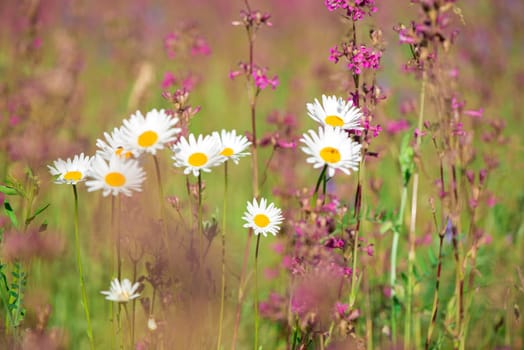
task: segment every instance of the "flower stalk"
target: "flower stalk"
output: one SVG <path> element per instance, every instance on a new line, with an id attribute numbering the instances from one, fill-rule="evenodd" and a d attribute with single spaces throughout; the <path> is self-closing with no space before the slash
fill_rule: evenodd
<path id="1" fill-rule="evenodd" d="M 418 197 L 419 173 L 419 169 L 416 167 L 414 171 L 412 193 L 410 226 L 408 239 L 409 243 L 408 262 L 408 271 L 406 301 L 406 313 L 404 335 L 404 349 L 410 349 L 411 347 L 412 315 L 413 293 L 415 281 L 414 280 L 414 268 L 416 253 L 415 254 L 416 231 L 416 224 Z M 422 130 L 423 126 L 425 102 L 426 86 L 427 74 L 423 70 L 420 94 L 418 122 L 418 128 L 419 132 Z M 415 146 L 416 155 L 420 151 L 421 135 L 417 135 Z"/>
<path id="2" fill-rule="evenodd" d="M 259 302 L 258 279 L 258 262 L 259 250 L 260 238 L 261 234 L 258 234 L 257 237 L 255 253 L 255 263 L 254 261 L 255 267 L 254 273 L 255 285 L 254 305 L 255 317 L 255 331 L 254 346 L 254 350 L 259 350 Z"/>
<path id="3" fill-rule="evenodd" d="M 89 309 L 86 289 L 81 258 L 81 251 L 79 237 L 79 226 L 78 203 L 78 194 L 76 184 L 72 185 L 74 197 L 74 229 L 75 245 L 77 265 L 81 290 L 82 304 L 87 324 L 87 334 L 89 341 L 91 350 L 95 349 L 94 345 L 94 341 Z"/>
<path id="4" fill-rule="evenodd" d="M 226 227 L 227 229 L 226 219 L 228 184 L 228 164 L 227 160 L 224 164 L 224 194 L 223 198 L 222 221 L 222 231 L 221 236 L 222 250 L 222 254 L 221 287 L 220 306 L 219 325 L 217 345 L 217 350 L 221 349 L 222 342 L 223 324 L 224 315 L 225 293 L 226 282 L 225 269 L 225 263 L 226 241 Z"/>

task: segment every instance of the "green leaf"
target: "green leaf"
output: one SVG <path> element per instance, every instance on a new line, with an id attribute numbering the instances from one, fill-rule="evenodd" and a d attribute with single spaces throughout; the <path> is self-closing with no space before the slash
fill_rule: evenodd
<path id="1" fill-rule="evenodd" d="M 428 255 L 429 261 L 432 266 L 433 267 L 437 266 L 438 261 L 438 257 L 437 256 L 433 250 L 434 249 L 429 249 L 428 251 Z"/>
<path id="2" fill-rule="evenodd" d="M 406 286 L 408 283 L 408 277 L 406 273 L 404 272 L 403 271 L 400 275 L 401 279 Z"/>
<path id="3" fill-rule="evenodd" d="M 385 221 L 380 227 L 380 233 L 383 234 L 387 232 L 393 228 L 393 223 L 390 221 Z"/>
<path id="4" fill-rule="evenodd" d="M 402 304 L 398 297 L 395 295 L 392 300 L 393 302 L 393 307 L 397 315 L 401 312 L 402 306 Z"/>
<path id="5" fill-rule="evenodd" d="M 0 192 L 5 194 L 8 195 L 16 195 L 20 193 L 15 188 L 3 185 L 0 185 Z"/>
<path id="6" fill-rule="evenodd" d="M 18 226 L 18 221 L 15 214 L 13 209 L 10 204 L 6 199 L 4 202 L 4 209 L 12 224 L 16 229 Z"/>
<path id="7" fill-rule="evenodd" d="M 36 210 L 31 217 L 27 218 L 25 222 L 26 225 L 29 225 L 36 217 L 37 216 L 47 209 L 50 205 L 50 203 L 49 203 L 45 205 Z"/>
<path id="8" fill-rule="evenodd" d="M 416 282 L 420 282 L 421 280 L 421 275 L 418 268 L 417 269 L 417 265 L 414 265 L 413 268 L 413 275 Z M 420 262 L 419 265 L 424 272 L 427 272 L 427 266 L 424 262 Z"/>

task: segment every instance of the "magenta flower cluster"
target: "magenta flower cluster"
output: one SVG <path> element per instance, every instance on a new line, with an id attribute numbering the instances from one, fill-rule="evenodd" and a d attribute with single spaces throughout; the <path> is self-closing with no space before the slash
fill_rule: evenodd
<path id="1" fill-rule="evenodd" d="M 378 69 L 380 66 L 380 60 L 382 56 L 382 52 L 369 48 L 364 45 L 355 46 L 351 44 L 343 43 L 340 49 L 338 45 L 331 48 L 329 60 L 337 64 L 341 58 L 344 57 L 348 60 L 347 68 L 351 70 L 353 74 L 360 75 L 364 69 Z"/>
<path id="2" fill-rule="evenodd" d="M 258 89 L 262 90 L 270 86 L 274 90 L 279 84 L 278 76 L 274 75 L 271 79 L 267 75 L 267 68 L 254 65 L 250 70 L 249 64 L 241 62 L 238 70 L 232 71 L 229 74 L 229 78 L 233 80 L 235 78 L 240 75 L 251 76 L 255 84 Z"/>
<path id="3" fill-rule="evenodd" d="M 272 78 L 268 78 L 266 74 L 267 72 L 267 68 L 260 68 L 253 71 L 252 75 L 254 79 L 255 85 L 260 89 L 264 89 L 269 86 L 271 86 L 273 90 L 278 86 L 279 82 L 278 78 L 275 74 Z"/>
<path id="4" fill-rule="evenodd" d="M 243 25 L 247 28 L 257 30 L 260 26 L 265 25 L 269 27 L 273 25 L 270 21 L 271 15 L 268 13 L 264 13 L 258 10 L 251 10 L 247 11 L 241 9 L 240 14 L 241 21 L 233 21 L 232 24 L 236 26 Z"/>
<path id="5" fill-rule="evenodd" d="M 354 21 L 360 20 L 364 18 L 367 13 L 370 16 L 377 11 L 374 0 L 325 0 L 324 3 L 326 7 L 329 11 L 334 11 L 338 9 L 343 9 L 346 11 L 346 15 Z"/>

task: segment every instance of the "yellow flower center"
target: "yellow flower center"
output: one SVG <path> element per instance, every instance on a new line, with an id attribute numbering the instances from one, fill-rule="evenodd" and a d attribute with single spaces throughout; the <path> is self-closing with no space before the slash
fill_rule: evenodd
<path id="1" fill-rule="evenodd" d="M 144 132 L 138 137 L 138 142 L 139 146 L 144 147 L 149 147 L 153 145 L 157 142 L 158 138 L 158 134 L 154 131 L 149 130 Z"/>
<path id="2" fill-rule="evenodd" d="M 340 161 L 341 157 L 339 150 L 335 148 L 331 147 L 326 147 L 320 150 L 320 156 L 325 162 L 330 163 L 336 163 Z"/>
<path id="3" fill-rule="evenodd" d="M 81 180 L 82 178 L 82 173 L 79 171 L 68 171 L 68 172 L 64 174 L 63 178 L 67 181 L 73 181 L 77 182 Z"/>
<path id="4" fill-rule="evenodd" d="M 229 157 L 233 155 L 234 154 L 234 150 L 228 147 L 227 147 L 225 148 L 224 148 L 220 154 L 224 156 Z"/>
<path id="5" fill-rule="evenodd" d="M 205 165 L 208 161 L 208 158 L 206 154 L 200 152 L 196 152 L 196 153 L 191 154 L 188 159 L 188 162 L 191 166 L 198 167 Z"/>
<path id="6" fill-rule="evenodd" d="M 331 126 L 336 127 L 341 127 L 345 124 L 344 123 L 343 119 L 338 116 L 334 115 L 330 115 L 325 117 L 325 123 Z"/>
<path id="7" fill-rule="evenodd" d="M 263 228 L 269 225 L 270 221 L 270 220 L 267 215 L 263 214 L 257 214 L 254 218 L 254 222 L 258 227 Z"/>
<path id="8" fill-rule="evenodd" d="M 128 151 L 124 151 L 124 148 L 122 147 L 118 147 L 115 152 L 115 154 L 119 156 L 124 156 L 126 160 L 127 159 L 131 158 L 132 154 L 132 152 Z"/>
<path id="9" fill-rule="evenodd" d="M 115 187 L 119 187 L 123 186 L 126 182 L 126 178 L 122 173 L 116 172 L 110 172 L 112 173 L 108 173 L 105 177 L 105 182 L 110 186 Z"/>

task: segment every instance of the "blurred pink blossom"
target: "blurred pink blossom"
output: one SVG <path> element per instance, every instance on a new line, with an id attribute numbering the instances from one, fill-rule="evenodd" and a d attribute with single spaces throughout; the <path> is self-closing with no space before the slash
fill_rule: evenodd
<path id="1" fill-rule="evenodd" d="M 386 126 L 386 132 L 390 134 L 396 134 L 404 131 L 409 129 L 410 126 L 408 121 L 404 119 L 400 119 L 400 120 L 393 121 L 389 121 L 387 125 Z"/>
<path id="2" fill-rule="evenodd" d="M 19 124 L 21 120 L 21 118 L 17 115 L 11 115 L 9 118 L 9 125 L 11 126 L 15 126 Z"/>
<path id="3" fill-rule="evenodd" d="M 481 108 L 477 110 L 466 110 L 465 109 L 464 114 L 473 118 L 478 119 L 482 118 L 483 114 L 483 108 Z"/>
<path id="4" fill-rule="evenodd" d="M 191 48 L 191 55 L 194 56 L 202 55 L 203 56 L 208 56 L 211 54 L 211 50 L 207 42 L 204 38 L 200 37 L 195 38 L 195 39 Z"/>
<path id="5" fill-rule="evenodd" d="M 164 74 L 164 75 L 161 86 L 163 90 L 165 90 L 176 84 L 177 80 L 175 76 L 172 72 L 169 71 Z"/>

